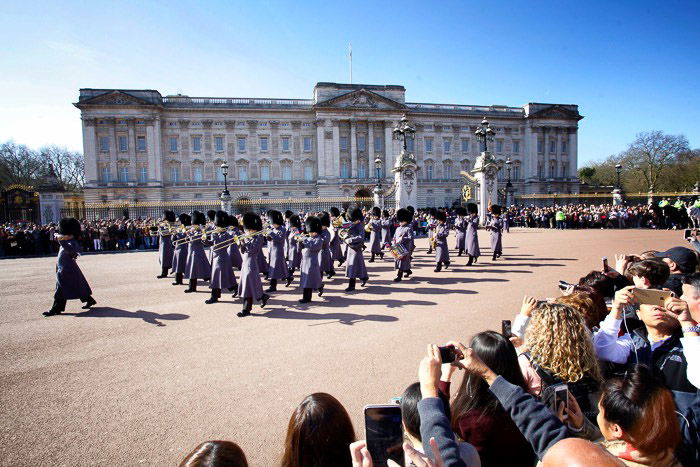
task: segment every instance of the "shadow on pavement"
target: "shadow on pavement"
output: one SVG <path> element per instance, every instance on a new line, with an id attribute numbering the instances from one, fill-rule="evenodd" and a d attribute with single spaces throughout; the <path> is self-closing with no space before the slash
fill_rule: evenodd
<path id="1" fill-rule="evenodd" d="M 79 313 L 62 313 L 62 315 L 67 316 L 95 318 L 134 318 L 141 319 L 147 323 L 159 326 L 167 326 L 158 320 L 181 320 L 188 319 L 189 315 L 177 313 L 171 313 L 163 314 L 142 310 L 138 310 L 134 312 L 110 307 L 94 307 L 87 311 Z"/>
<path id="2" fill-rule="evenodd" d="M 340 324 L 349 325 L 365 321 L 388 322 L 393 322 L 398 321 L 398 317 L 384 315 L 374 314 L 363 315 L 351 313 L 343 313 L 335 312 L 329 313 L 311 312 L 291 310 L 286 308 L 274 308 L 264 313 L 253 313 L 251 316 L 279 319 L 321 320 L 338 320 L 336 322 Z M 306 306 L 317 304 L 323 306 L 328 306 L 328 302 L 312 302 Z M 332 324 L 330 323 L 318 323 L 313 325 L 324 324 Z"/>

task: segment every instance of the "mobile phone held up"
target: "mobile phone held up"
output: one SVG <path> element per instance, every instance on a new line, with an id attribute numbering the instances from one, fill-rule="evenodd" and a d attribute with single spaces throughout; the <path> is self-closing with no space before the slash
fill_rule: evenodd
<path id="1" fill-rule="evenodd" d="M 638 304 L 654 305 L 663 307 L 667 299 L 671 297 L 675 297 L 675 294 L 671 291 L 666 290 L 648 289 L 633 288 L 632 291 Z"/>
<path id="2" fill-rule="evenodd" d="M 438 347 L 440 354 L 442 363 L 453 363 L 456 359 L 456 354 L 454 346 L 446 346 L 444 347 Z"/>
<path id="3" fill-rule="evenodd" d="M 391 405 L 369 405 L 364 408 L 366 438 L 367 448 L 373 460 L 373 465 L 383 467 L 388 465 L 389 458 L 401 466 L 405 465 L 404 461 L 402 421 L 400 406 L 393 404 Z"/>
<path id="4" fill-rule="evenodd" d="M 511 325 L 511 321 L 509 320 L 502 320 L 502 334 L 505 338 L 509 338 L 512 336 Z"/>
<path id="5" fill-rule="evenodd" d="M 565 291 L 570 287 L 573 287 L 573 284 L 567 282 L 562 280 L 560 280 L 558 284 L 559 289 L 564 292 Z"/>
<path id="6" fill-rule="evenodd" d="M 610 271 L 610 270 L 607 257 L 603 257 L 602 260 L 603 268 L 603 272 L 606 273 Z"/>

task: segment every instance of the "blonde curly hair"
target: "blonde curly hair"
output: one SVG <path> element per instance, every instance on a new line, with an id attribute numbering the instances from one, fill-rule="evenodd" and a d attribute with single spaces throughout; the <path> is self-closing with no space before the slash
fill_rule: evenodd
<path id="1" fill-rule="evenodd" d="M 547 302 L 539 305 L 533 312 L 525 337 L 532 361 L 544 368 L 568 383 L 573 383 L 588 375 L 597 381 L 601 380 L 600 368 L 594 350 L 591 333 L 586 326 L 581 315 L 571 306 L 564 304 Z"/>

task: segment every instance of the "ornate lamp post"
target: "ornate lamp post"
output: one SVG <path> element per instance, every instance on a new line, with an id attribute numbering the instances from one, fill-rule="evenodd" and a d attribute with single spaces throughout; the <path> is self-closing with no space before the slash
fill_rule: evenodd
<path id="1" fill-rule="evenodd" d="M 475 135 L 478 141 L 482 144 L 484 148 L 483 152 L 488 154 L 488 142 L 492 142 L 494 138 L 495 133 L 490 127 L 489 123 L 485 117 L 481 123 L 479 127 L 475 132 Z"/>
<path id="2" fill-rule="evenodd" d="M 408 151 L 408 140 L 415 137 L 416 130 L 410 125 L 406 116 L 404 115 L 393 130 L 393 138 L 402 141 L 402 149 L 400 154 L 397 158 L 392 170 L 395 180 L 394 184 L 395 190 L 396 208 L 405 207 L 409 205 L 416 206 L 417 200 L 417 181 L 416 172 L 419 168 L 416 161 L 414 154 Z"/>
<path id="3" fill-rule="evenodd" d="M 513 186 L 511 182 L 511 170 L 512 162 L 510 157 L 505 161 L 507 172 L 506 195 L 506 205 L 509 207 L 512 196 Z"/>
<path id="4" fill-rule="evenodd" d="M 375 160 L 374 159 L 376 174 L 376 184 L 374 190 L 374 204 L 384 210 L 382 191 L 381 178 L 382 162 L 381 157 L 377 156 Z"/>
<path id="5" fill-rule="evenodd" d="M 617 176 L 617 181 L 615 189 L 613 191 L 613 205 L 622 205 L 623 203 L 622 193 L 621 186 L 621 175 L 622 165 L 618 163 L 615 167 Z"/>
<path id="6" fill-rule="evenodd" d="M 406 116 L 404 115 L 399 122 L 399 124 L 393 129 L 393 133 L 394 139 L 398 139 L 402 141 L 402 146 L 403 152 L 408 152 L 407 145 L 407 140 L 410 138 L 414 138 L 416 132 L 415 128 L 411 127 Z"/>
<path id="7" fill-rule="evenodd" d="M 485 223 L 488 210 L 493 202 L 499 202 L 493 196 L 499 194 L 498 183 L 496 177 L 499 169 L 493 156 L 488 149 L 488 143 L 494 140 L 495 131 L 491 129 L 488 120 L 484 118 L 479 127 L 475 132 L 475 136 L 483 148 L 472 171 L 478 181 L 479 187 L 479 209 L 481 222 Z"/>
<path id="8" fill-rule="evenodd" d="M 221 165 L 222 174 L 224 178 L 224 189 L 220 196 L 221 202 L 222 210 L 230 214 L 231 208 L 231 196 L 227 186 L 228 164 L 224 161 Z"/>

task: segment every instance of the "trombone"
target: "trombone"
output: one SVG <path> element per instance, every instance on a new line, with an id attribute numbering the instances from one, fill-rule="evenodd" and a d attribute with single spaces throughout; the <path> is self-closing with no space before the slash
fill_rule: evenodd
<path id="1" fill-rule="evenodd" d="M 235 236 L 233 236 L 221 242 L 216 244 L 212 249 L 212 251 L 217 251 L 221 249 L 226 248 L 232 244 L 239 244 L 244 241 L 250 239 L 254 238 L 255 236 L 262 235 L 267 236 L 270 232 L 271 229 L 267 228 L 260 231 L 251 232 Z"/>
<path id="2" fill-rule="evenodd" d="M 173 222 L 163 221 L 151 223 L 147 226 L 149 230 L 149 236 L 158 236 L 171 235 L 175 233 L 183 225 L 178 221 Z"/>
<path id="3" fill-rule="evenodd" d="M 197 240 L 206 241 L 209 234 L 213 233 L 215 229 L 206 230 L 208 229 L 201 230 L 201 235 L 196 231 L 201 229 L 197 229 L 193 232 L 180 239 L 173 241 L 173 246 L 178 246 L 182 244 L 186 244 L 191 243 Z"/>

